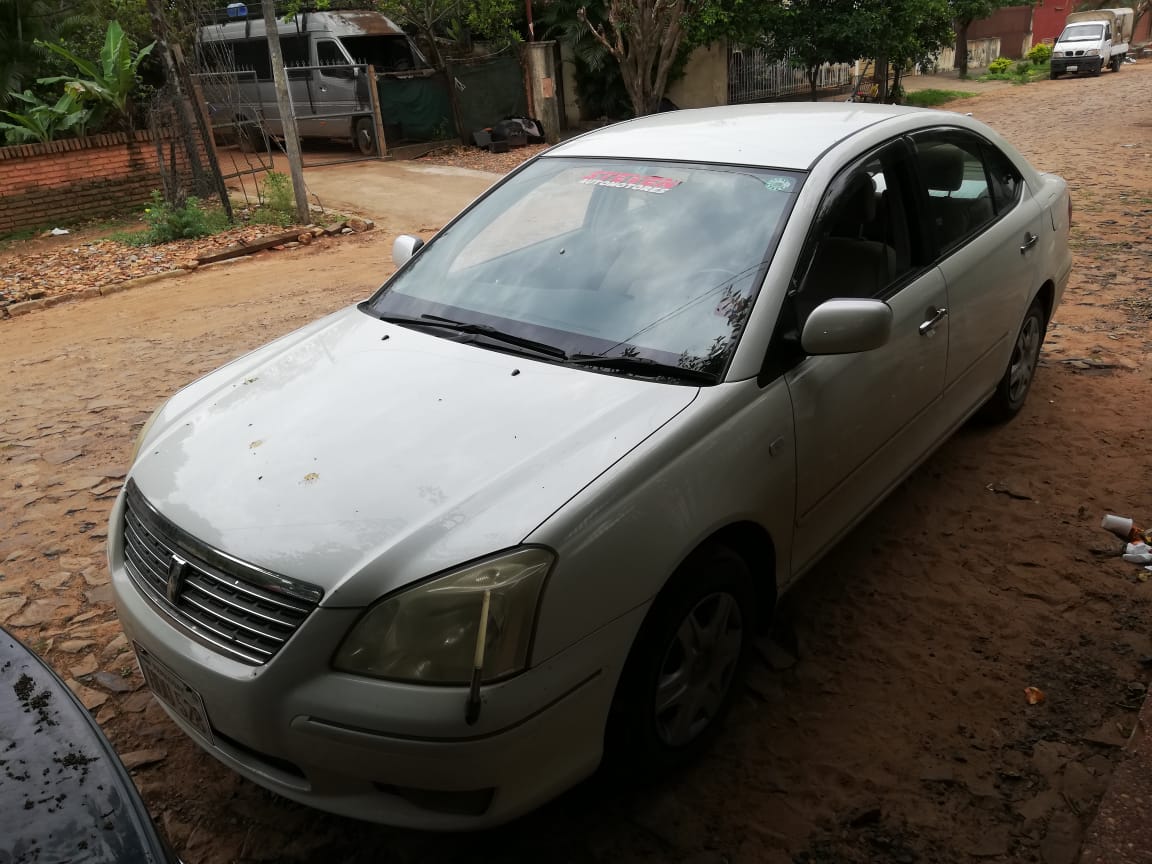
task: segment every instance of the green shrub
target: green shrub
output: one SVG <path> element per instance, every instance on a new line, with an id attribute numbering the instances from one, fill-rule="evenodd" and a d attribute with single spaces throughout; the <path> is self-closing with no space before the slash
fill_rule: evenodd
<path id="1" fill-rule="evenodd" d="M 1029 50 L 1026 56 L 1033 64 L 1042 64 L 1050 60 L 1053 52 L 1052 46 L 1044 43 L 1038 43 Z"/>
<path id="2" fill-rule="evenodd" d="M 201 207 L 197 198 L 189 197 L 182 207 L 174 207 L 168 204 L 159 192 L 153 192 L 151 206 L 144 211 L 144 222 L 149 226 L 145 234 L 148 244 L 157 244 L 171 242 L 176 240 L 206 236 L 214 233 L 207 214 Z"/>
<path id="3" fill-rule="evenodd" d="M 290 214 L 294 212 L 295 204 L 293 185 L 289 177 L 281 172 L 269 171 L 263 182 L 262 196 L 267 207 L 279 214 Z"/>
<path id="4" fill-rule="evenodd" d="M 988 71 L 992 74 L 1004 74 L 1012 67 L 1013 62 L 1010 58 L 1004 57 L 997 57 L 989 64 Z"/>

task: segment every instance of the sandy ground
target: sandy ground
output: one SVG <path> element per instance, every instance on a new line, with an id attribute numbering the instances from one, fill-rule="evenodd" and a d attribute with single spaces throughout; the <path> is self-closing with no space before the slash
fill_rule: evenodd
<path id="1" fill-rule="evenodd" d="M 473 837 L 420 835 L 349 822 L 280 800 L 228 772 L 183 737 L 146 693 L 115 621 L 103 558 L 106 519 L 135 431 L 156 404 L 181 385 L 256 345 L 367 294 L 387 274 L 390 239 L 411 216 L 376 212 L 382 229 L 337 243 L 205 269 L 183 279 L 0 322 L 0 621 L 47 657 L 79 690 L 133 771 L 153 814 L 189 864 L 216 862 L 747 862 L 827 864 L 996 861 L 1071 864 L 1142 699 L 1152 649 L 1147 623 L 1152 587 L 1115 556 L 1118 546 L 1096 527 L 1105 511 L 1152 517 L 1145 399 L 1152 379 L 1152 107 L 1152 63 L 1111 75 L 1000 89 L 958 105 L 1005 133 L 1042 169 L 1064 173 L 1074 188 L 1076 269 L 1065 303 L 1055 319 L 1028 407 L 1009 427 L 963 429 L 851 535 L 829 538 L 830 554 L 784 603 L 782 632 L 796 656 L 778 651 L 757 668 L 719 743 L 693 768 L 658 785 L 624 789 L 593 780 L 513 826 Z M 1045 690 L 1046 702 L 1026 705 L 1026 686 Z"/>

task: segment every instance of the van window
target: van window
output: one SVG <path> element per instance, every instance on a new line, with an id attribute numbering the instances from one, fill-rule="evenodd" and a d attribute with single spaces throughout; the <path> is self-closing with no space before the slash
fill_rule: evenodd
<path id="1" fill-rule="evenodd" d="M 412 69 L 416 66 L 407 38 L 403 36 L 377 36 L 352 36 L 342 37 L 340 41 L 356 64 L 372 64 L 377 72 L 392 72 Z"/>
<path id="2" fill-rule="evenodd" d="M 320 66 L 327 66 L 346 65 L 347 61 L 335 41 L 329 40 L 317 41 L 317 61 Z"/>
<path id="3" fill-rule="evenodd" d="M 259 80 L 268 80 L 272 78 L 272 72 L 267 43 L 264 39 L 241 40 L 230 43 L 234 53 L 236 71 L 254 72 Z"/>
<path id="4" fill-rule="evenodd" d="M 308 36 L 303 34 L 298 36 L 281 36 L 280 42 L 285 66 L 288 70 L 289 79 L 298 78 L 310 78 L 311 70 L 294 67 L 307 67 L 311 66 L 309 51 Z"/>

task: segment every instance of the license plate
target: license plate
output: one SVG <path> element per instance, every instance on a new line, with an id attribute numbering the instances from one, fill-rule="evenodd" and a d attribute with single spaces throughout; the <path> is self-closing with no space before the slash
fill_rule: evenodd
<path id="1" fill-rule="evenodd" d="M 144 679 L 155 696 L 177 715 L 204 737 L 208 742 L 212 742 L 212 733 L 203 701 L 199 693 L 188 685 L 177 675 L 153 657 L 140 644 L 132 643 L 134 648 Z"/>
<path id="2" fill-rule="evenodd" d="M 1074 72 L 1078 71 L 1078 65 L 1070 65 L 1066 67 L 1066 71 L 1070 72 Z"/>

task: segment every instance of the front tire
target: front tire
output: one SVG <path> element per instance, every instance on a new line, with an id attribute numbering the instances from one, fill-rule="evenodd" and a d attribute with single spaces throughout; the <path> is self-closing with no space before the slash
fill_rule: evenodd
<path id="1" fill-rule="evenodd" d="M 755 607 L 751 576 L 747 562 L 731 548 L 717 544 L 698 549 L 680 568 L 654 602 L 642 626 L 617 685 L 606 736 L 606 757 L 610 766 L 643 772 L 661 772 L 681 765 L 696 756 L 718 732 L 742 681 L 755 625 Z"/>
<path id="2" fill-rule="evenodd" d="M 375 125 L 371 118 L 361 118 L 356 121 L 354 129 L 354 144 L 358 152 L 364 156 L 373 156 L 378 155 L 377 148 Z"/>
<path id="3" fill-rule="evenodd" d="M 1035 376 L 1041 348 L 1045 337 L 1047 322 L 1043 306 L 1038 299 L 1033 301 L 1026 314 L 1015 342 L 1009 363 L 993 395 L 982 410 L 982 417 L 989 422 L 1002 423 L 1012 419 L 1022 409 Z"/>

